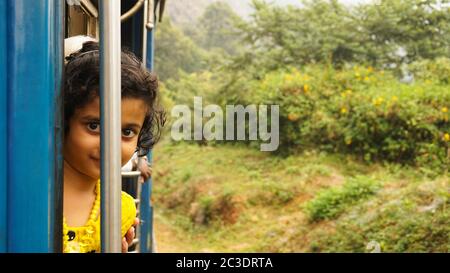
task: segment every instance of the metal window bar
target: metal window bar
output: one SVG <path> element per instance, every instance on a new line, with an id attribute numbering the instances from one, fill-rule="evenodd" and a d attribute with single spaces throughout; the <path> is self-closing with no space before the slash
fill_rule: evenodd
<path id="1" fill-rule="evenodd" d="M 121 14 L 121 0 L 102 0 L 100 4 L 100 85 L 101 127 L 101 229 L 101 246 L 102 252 L 111 253 L 121 253 L 121 206 L 121 31 L 120 15 Z"/>
<path id="2" fill-rule="evenodd" d="M 142 186 L 142 190 L 140 207 L 141 219 L 139 250 L 141 253 L 150 252 L 155 252 L 155 244 L 153 222 L 153 205 L 151 201 L 152 185 L 152 178 L 150 177 Z M 142 57 L 144 66 L 151 71 L 153 70 L 154 50 L 154 24 L 153 24 L 155 17 L 155 1 L 151 0 L 147 0 L 144 4 L 144 16 L 143 39 L 143 53 Z M 148 161 L 151 165 L 152 159 L 152 150 L 147 155 Z"/>
<path id="3" fill-rule="evenodd" d="M 125 172 L 122 172 L 122 191 L 126 192 L 134 198 L 135 205 L 140 203 L 140 198 L 141 194 L 140 192 L 141 184 L 139 180 L 141 173 L 140 171 L 129 171 Z M 139 224 L 136 228 L 136 237 L 128 247 L 128 253 L 136 253 L 138 248 L 139 238 Z M 140 218 L 139 206 L 137 206 L 136 213 L 136 217 Z"/>

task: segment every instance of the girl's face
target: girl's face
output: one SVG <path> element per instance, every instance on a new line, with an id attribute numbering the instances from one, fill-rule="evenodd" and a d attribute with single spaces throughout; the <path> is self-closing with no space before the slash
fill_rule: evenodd
<path id="1" fill-rule="evenodd" d="M 65 135 L 64 150 L 64 160 L 77 172 L 96 180 L 100 178 L 100 102 L 98 97 L 82 108 L 76 110 L 69 122 L 69 132 Z M 131 98 L 122 99 L 121 107 L 122 107 L 121 119 L 122 129 L 121 156 L 122 166 L 131 158 L 137 146 L 138 136 L 144 121 L 147 108 L 143 100 Z"/>

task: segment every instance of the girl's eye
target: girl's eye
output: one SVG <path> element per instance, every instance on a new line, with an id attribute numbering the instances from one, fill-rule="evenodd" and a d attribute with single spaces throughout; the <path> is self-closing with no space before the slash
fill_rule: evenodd
<path id="1" fill-rule="evenodd" d="M 134 131 L 131 129 L 123 129 L 122 132 L 122 136 L 127 138 L 131 138 L 135 136 L 136 135 Z"/>
<path id="2" fill-rule="evenodd" d="M 100 132 L 100 125 L 99 123 L 91 122 L 89 123 L 88 123 L 87 127 L 89 131 L 96 132 Z"/>

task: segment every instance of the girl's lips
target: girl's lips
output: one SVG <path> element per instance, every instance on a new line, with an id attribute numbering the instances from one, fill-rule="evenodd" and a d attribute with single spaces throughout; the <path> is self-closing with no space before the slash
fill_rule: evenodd
<path id="1" fill-rule="evenodd" d="M 91 158 L 92 162 L 93 160 L 96 166 L 100 166 L 100 160 L 95 158 Z"/>

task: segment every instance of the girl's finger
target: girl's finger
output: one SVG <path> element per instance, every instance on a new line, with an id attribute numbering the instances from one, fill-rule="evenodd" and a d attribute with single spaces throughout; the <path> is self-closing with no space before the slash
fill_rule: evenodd
<path id="1" fill-rule="evenodd" d="M 127 234 L 126 239 L 128 244 L 131 244 L 134 238 L 134 227 L 132 227 Z"/>
<path id="2" fill-rule="evenodd" d="M 122 253 L 127 253 L 128 251 L 128 246 L 127 242 L 125 238 L 123 238 L 122 243 Z"/>
<path id="3" fill-rule="evenodd" d="M 130 242 L 131 234 L 132 236 L 132 231 L 131 229 L 133 228 L 130 228 L 127 232 L 124 239 L 125 239 L 128 244 Z"/>

